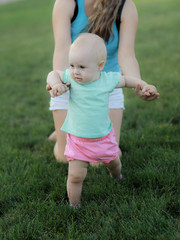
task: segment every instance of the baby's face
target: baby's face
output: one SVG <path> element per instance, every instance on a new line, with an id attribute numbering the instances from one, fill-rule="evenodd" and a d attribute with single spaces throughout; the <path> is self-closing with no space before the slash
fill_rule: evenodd
<path id="1" fill-rule="evenodd" d="M 70 49 L 69 57 L 70 71 L 71 76 L 74 80 L 80 84 L 86 84 L 88 83 L 99 79 L 100 75 L 98 67 L 97 58 L 93 52 L 86 48 L 79 47 L 75 47 Z"/>

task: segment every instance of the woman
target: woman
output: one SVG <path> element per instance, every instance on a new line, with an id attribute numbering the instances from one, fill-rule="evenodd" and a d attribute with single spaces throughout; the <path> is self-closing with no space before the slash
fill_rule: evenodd
<path id="1" fill-rule="evenodd" d="M 92 32 L 104 38 L 106 42 L 108 56 L 104 71 L 122 72 L 124 75 L 128 75 L 140 78 L 140 72 L 138 63 L 135 56 L 134 45 L 138 21 L 138 17 L 135 5 L 131 0 L 77 0 L 77 5 L 75 0 L 56 0 L 53 11 L 53 25 L 55 45 L 53 60 L 53 70 L 64 70 L 68 68 L 68 54 L 71 43 L 76 39 L 79 33 L 87 31 Z M 51 99 L 50 108 L 53 112 L 55 131 L 49 138 L 51 140 L 57 140 L 54 149 L 54 154 L 57 161 L 65 162 L 67 161 L 64 155 L 64 151 L 66 143 L 66 134 L 60 130 L 67 114 L 68 98 L 68 92 L 60 96 Z M 124 97 L 121 89 L 115 89 L 110 96 L 109 104 L 110 112 L 110 118 L 114 128 L 118 145 L 120 138 L 120 132 L 124 106 Z M 140 89 L 136 88 L 135 91 L 137 95 L 146 100 L 151 100 L 157 98 L 156 95 L 148 97 L 143 95 Z M 116 19 L 119 13 L 120 21 L 118 28 Z M 77 8 L 78 3 L 78 12 L 76 17 L 75 15 Z M 46 86 L 49 91 L 51 86 Z"/>

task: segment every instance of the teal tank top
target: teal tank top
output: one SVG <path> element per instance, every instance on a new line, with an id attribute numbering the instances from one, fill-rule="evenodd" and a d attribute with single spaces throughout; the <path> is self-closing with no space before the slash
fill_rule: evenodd
<path id="1" fill-rule="evenodd" d="M 108 44 L 106 42 L 107 54 L 107 58 L 106 63 L 104 67 L 103 71 L 108 72 L 121 72 L 118 63 L 118 51 L 119 39 L 119 35 L 118 30 L 116 26 L 116 22 L 114 22 L 113 27 L 114 39 L 111 35 Z M 71 27 L 71 34 L 72 42 L 77 38 L 79 34 L 84 32 L 84 29 L 87 29 L 89 19 L 88 21 L 88 19 L 85 12 L 85 7 L 84 0 L 77 0 L 78 4 L 78 13 L 75 20 L 72 22 Z"/>

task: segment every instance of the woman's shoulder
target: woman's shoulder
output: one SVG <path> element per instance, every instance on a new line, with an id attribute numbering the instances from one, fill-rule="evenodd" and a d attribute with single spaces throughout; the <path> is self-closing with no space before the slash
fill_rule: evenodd
<path id="1" fill-rule="evenodd" d="M 69 15 L 71 18 L 74 14 L 74 10 L 76 5 L 75 0 L 56 0 L 54 6 L 54 10 L 52 10 L 56 13 L 57 11 L 59 15 L 60 13 L 64 15 L 65 14 Z"/>
<path id="2" fill-rule="evenodd" d="M 135 5 L 133 1 L 131 0 L 126 0 L 124 4 L 123 11 L 122 9 L 121 21 L 122 21 L 130 17 L 131 16 L 133 18 L 137 18 L 137 10 Z"/>
<path id="3" fill-rule="evenodd" d="M 64 4 L 68 6 L 70 5 L 75 6 L 76 2 L 75 0 L 56 0 L 55 3 L 56 4 L 64 5 Z"/>

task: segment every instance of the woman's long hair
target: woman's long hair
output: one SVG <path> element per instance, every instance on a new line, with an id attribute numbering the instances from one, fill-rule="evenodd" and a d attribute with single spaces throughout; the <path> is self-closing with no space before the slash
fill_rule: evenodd
<path id="1" fill-rule="evenodd" d="M 113 34 L 113 24 L 116 20 L 119 8 L 122 2 L 122 0 L 96 0 L 93 7 L 93 11 L 91 16 L 89 18 L 89 27 L 88 32 L 96 34 L 103 38 L 106 42 L 108 42 L 111 34 Z"/>

